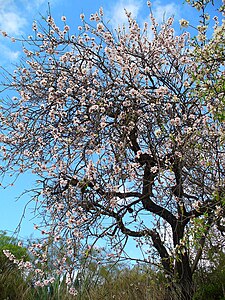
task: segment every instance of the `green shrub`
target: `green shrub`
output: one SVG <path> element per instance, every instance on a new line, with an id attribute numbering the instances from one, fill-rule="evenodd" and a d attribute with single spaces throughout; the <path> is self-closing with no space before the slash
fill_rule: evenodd
<path id="1" fill-rule="evenodd" d="M 194 296 L 193 300 L 225 300 L 225 253 L 221 252 L 209 252 L 209 259 L 208 261 L 210 265 L 206 268 L 202 268 L 197 272 L 195 277 L 197 290 Z"/>
<path id="2" fill-rule="evenodd" d="M 6 299 L 9 300 L 28 300 L 32 299 L 31 291 L 28 284 L 24 278 L 21 272 L 15 263 L 11 261 L 4 255 L 3 250 L 8 250 L 18 259 L 23 258 L 27 260 L 29 257 L 26 249 L 17 245 L 17 240 L 6 235 L 6 232 L 0 230 L 0 300 Z"/>

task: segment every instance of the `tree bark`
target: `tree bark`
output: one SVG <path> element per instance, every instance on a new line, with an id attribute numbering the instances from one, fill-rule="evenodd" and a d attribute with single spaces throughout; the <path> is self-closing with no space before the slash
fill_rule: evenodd
<path id="1" fill-rule="evenodd" d="M 175 284 L 175 288 L 177 296 L 177 299 L 182 300 L 191 300 L 193 296 L 194 292 L 194 285 L 192 277 L 192 271 L 190 265 L 188 256 L 186 252 L 185 253 L 181 255 L 178 259 L 180 259 L 176 262 L 175 271 L 175 276 L 174 276 L 176 280 Z"/>

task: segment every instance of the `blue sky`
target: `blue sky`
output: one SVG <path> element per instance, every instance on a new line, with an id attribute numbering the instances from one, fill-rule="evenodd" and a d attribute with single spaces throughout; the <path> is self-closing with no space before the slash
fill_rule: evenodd
<path id="1" fill-rule="evenodd" d="M 149 13 L 145 0 L 89 0 L 50 0 L 50 4 L 52 16 L 60 23 L 61 16 L 66 15 L 71 28 L 76 31 L 80 21 L 79 17 L 80 13 L 84 13 L 88 17 L 91 13 L 95 13 L 102 5 L 105 13 L 105 21 L 108 21 L 115 28 L 118 24 L 122 24 L 126 22 L 126 18 L 124 12 L 124 8 L 131 12 L 133 16 L 139 20 L 139 23 L 142 23 L 148 19 Z M 35 0 L 31 1 L 27 0 L 0 0 L 0 29 L 7 32 L 11 36 L 16 37 L 32 35 L 32 24 L 33 20 L 41 20 L 41 16 L 47 16 L 48 5 L 46 0 Z M 184 0 L 152 0 L 152 8 L 156 18 L 160 23 L 165 18 L 175 15 L 175 26 L 179 32 L 179 19 L 184 18 L 194 21 L 197 15 L 197 11 L 186 4 L 184 4 Z M 0 41 L 0 54 L 1 52 L 0 64 L 6 66 L 9 62 L 16 63 L 21 56 L 22 55 L 21 48 L 16 45 L 8 44 L 1 36 Z M 217 0 L 215 2 L 217 6 L 223 1 Z"/>
<path id="2" fill-rule="evenodd" d="M 51 0 L 50 3 L 52 15 L 60 25 L 62 15 L 67 16 L 67 22 L 73 31 L 77 32 L 77 28 L 80 23 L 79 13 L 83 13 L 88 17 L 91 13 L 95 13 L 102 5 L 105 13 L 105 21 L 109 20 L 109 24 L 115 28 L 118 24 L 122 24 L 126 22 L 126 18 L 123 9 L 125 8 L 132 13 L 132 15 L 138 19 L 140 24 L 148 19 L 149 13 L 145 0 L 94 0 Z M 33 20 L 41 21 L 41 16 L 47 16 L 48 6 L 46 0 L 0 0 L 0 30 L 5 31 L 10 35 L 17 38 L 21 36 L 25 37 L 32 34 L 32 24 Z M 7 230 L 12 233 L 19 223 L 23 213 L 23 209 L 25 205 L 29 200 L 29 195 L 25 195 L 16 202 L 16 198 L 24 191 L 34 186 L 34 176 L 27 174 L 18 179 L 14 186 L 6 189 L 0 188 L 0 203 L 1 207 L 0 230 Z M 194 19 L 197 15 L 197 11 L 183 4 L 183 0 L 170 1 L 170 0 L 152 1 L 152 8 L 156 18 L 160 23 L 165 17 L 175 16 L 175 25 L 177 33 L 179 33 L 179 20 L 184 18 L 194 22 Z M 14 70 L 13 64 L 18 64 L 23 55 L 21 46 L 18 42 L 14 43 L 9 43 L 6 39 L 0 36 L 0 65 L 9 70 Z M 33 226 L 34 222 L 32 213 L 32 206 L 29 205 L 22 223 L 20 233 L 20 237 L 28 237 L 34 233 Z M 222 2 L 219 0 L 214 0 L 218 5 Z"/>

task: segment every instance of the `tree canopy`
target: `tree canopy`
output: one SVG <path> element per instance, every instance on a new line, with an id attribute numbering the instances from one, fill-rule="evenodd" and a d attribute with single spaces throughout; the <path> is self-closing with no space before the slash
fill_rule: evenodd
<path id="1" fill-rule="evenodd" d="M 14 98 L 3 101 L 1 116 L 1 148 L 2 160 L 1 173 L 16 176 L 29 170 L 38 176 L 39 185 L 33 196 L 43 220 L 43 243 L 33 245 L 31 251 L 37 254 L 39 269 L 41 264 L 45 265 L 49 238 L 56 243 L 64 241 L 66 252 L 55 261 L 56 272 L 60 274 L 66 271 L 68 275 L 68 285 L 71 284 L 70 274 L 76 265 L 77 244 L 86 245 L 86 254 L 101 239 L 106 240 L 114 256 L 123 258 L 123 250 L 129 238 L 134 238 L 144 254 L 144 261 L 151 263 L 160 261 L 167 275 L 174 283 L 180 299 L 191 299 L 193 292 L 192 276 L 201 257 L 206 237 L 211 228 L 224 231 L 224 189 L 225 169 L 223 108 L 224 100 L 224 21 L 221 26 L 216 20 L 212 39 L 207 38 L 207 18 L 205 8 L 209 1 L 193 1 L 200 5 L 196 8 L 203 12 L 197 41 L 193 42 L 187 30 L 177 36 L 173 27 L 172 16 L 160 26 L 156 21 L 150 7 L 150 23 L 145 22 L 143 28 L 127 11 L 128 26 L 111 30 L 104 20 L 103 8 L 91 16 L 89 23 L 82 13 L 79 34 L 73 35 L 66 21 L 66 17 L 62 17 L 63 27 L 59 28 L 50 14 L 42 24 L 33 23 L 34 36 L 23 41 L 24 59 L 12 75 L 8 74 L 8 81 L 4 85 L 17 93 Z M 182 20 L 181 25 L 185 26 L 189 23 Z M 45 285 L 53 279 L 44 279 Z M 156 254 L 159 259 L 153 261 Z"/>

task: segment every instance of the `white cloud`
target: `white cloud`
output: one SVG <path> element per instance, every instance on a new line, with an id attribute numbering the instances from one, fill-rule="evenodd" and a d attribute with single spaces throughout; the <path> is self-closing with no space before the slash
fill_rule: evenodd
<path id="1" fill-rule="evenodd" d="M 26 26 L 27 22 L 26 19 L 20 16 L 14 12 L 10 11 L 6 12 L 0 12 L 0 26 L 1 30 L 5 31 L 10 35 L 18 35 L 22 34 L 24 26 Z"/>
<path id="2" fill-rule="evenodd" d="M 115 3 L 115 5 L 111 8 L 110 12 L 107 17 L 110 21 L 110 23 L 109 23 L 113 28 L 117 28 L 119 24 L 120 25 L 127 24 L 127 17 L 125 13 L 125 9 L 129 12 L 130 12 L 133 18 L 137 18 L 138 15 L 142 6 L 142 4 L 140 0 L 120 0 Z"/>
<path id="3" fill-rule="evenodd" d="M 46 5 L 47 1 L 43 0 L 32 0 L 34 1 L 26 0 L 22 0 L 23 6 L 26 10 L 30 12 L 40 8 L 45 2 Z M 47 8 L 47 5 L 46 6 Z"/>
<path id="4" fill-rule="evenodd" d="M 10 60 L 9 61 L 13 62 L 17 61 L 19 57 L 21 54 L 21 52 L 19 51 L 13 51 L 9 49 L 8 50 L 6 53 L 6 57 Z"/>
<path id="5" fill-rule="evenodd" d="M 173 2 L 166 4 L 162 4 L 161 1 L 156 1 L 152 3 L 152 8 L 153 14 L 156 19 L 157 23 L 161 23 L 170 17 L 173 16 L 177 19 L 179 19 L 180 14 L 179 7 L 175 2 Z"/>
<path id="6" fill-rule="evenodd" d="M 17 61 L 21 53 L 22 52 L 18 51 L 10 49 L 11 48 L 5 45 L 1 44 L 0 43 L 1 60 L 2 63 L 6 62 L 7 65 L 8 63 L 9 62 L 13 62 Z"/>
<path id="7" fill-rule="evenodd" d="M 2 31 L 6 31 L 9 35 L 21 35 L 25 26 L 26 26 L 27 22 L 26 18 L 20 13 L 20 11 L 17 6 L 15 1 L 11 0 L 0 0 L 0 28 Z"/>
<path id="8" fill-rule="evenodd" d="M 34 1 L 26 0 L 0 0 L 0 32 L 6 32 L 9 37 L 20 37 L 25 34 L 27 30 L 30 26 L 29 25 L 33 20 L 35 15 L 40 16 L 38 12 L 41 8 L 45 6 L 47 11 L 48 6 L 45 0 L 32 0 Z M 1 54 L 0 61 L 0 65 L 4 66 L 9 63 L 17 61 L 22 53 L 16 44 L 12 44 L 9 38 L 3 38 L 0 33 L 0 50 Z M 50 2 L 55 4 L 59 0 L 53 0 Z"/>
<path id="9" fill-rule="evenodd" d="M 40 7 L 41 5 L 45 3 L 46 5 L 46 0 L 36 0 L 31 3 L 33 4 L 34 3 L 36 7 Z"/>
<path id="10" fill-rule="evenodd" d="M 111 6 L 109 10 L 106 14 L 106 19 L 110 20 L 109 24 L 114 28 L 117 28 L 119 24 L 120 26 L 124 24 L 127 28 L 127 17 L 124 10 L 125 8 L 129 12 L 131 12 L 132 17 L 136 19 L 140 24 L 144 24 L 145 21 L 150 22 L 149 15 L 149 11 L 145 1 L 137 0 L 118 0 Z M 172 16 L 177 20 L 181 19 L 181 15 L 180 6 L 175 2 L 170 2 L 163 0 L 157 0 L 152 2 L 152 11 L 154 16 L 159 24 L 163 23 L 167 19 Z"/>
<path id="11" fill-rule="evenodd" d="M 30 13 L 33 13 L 35 15 L 40 12 L 38 11 L 42 9 L 40 8 L 45 8 L 47 13 L 48 7 L 48 2 L 45 0 L 32 0 L 34 1 L 26 0 L 21 0 L 24 8 L 25 9 Z M 59 0 L 51 0 L 50 3 L 50 8 L 54 6 Z"/>
<path id="12" fill-rule="evenodd" d="M 5 31 L 9 34 L 7 35 L 16 36 L 21 35 L 25 32 L 26 27 L 34 18 L 37 14 L 40 18 L 39 11 L 42 7 L 46 8 L 46 12 L 48 9 L 48 5 L 46 0 L 32 0 L 34 1 L 26 0 L 0 0 L 0 30 Z M 51 0 L 51 6 L 57 3 L 58 0 Z"/>
<path id="13" fill-rule="evenodd" d="M 12 0 L 0 0 L 0 10 L 5 9 L 7 7 L 13 7 L 14 5 L 14 1 Z"/>

